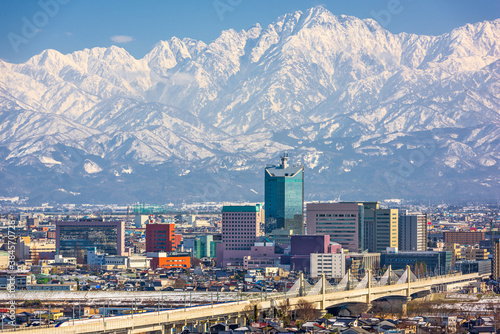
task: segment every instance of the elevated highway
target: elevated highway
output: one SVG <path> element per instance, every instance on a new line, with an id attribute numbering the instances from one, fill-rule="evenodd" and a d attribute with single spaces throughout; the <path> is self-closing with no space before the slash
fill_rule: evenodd
<path id="1" fill-rule="evenodd" d="M 324 310 L 332 306 L 350 302 L 356 302 L 369 303 L 377 299 L 392 296 L 404 296 L 410 301 L 412 294 L 424 291 L 443 291 L 448 286 L 448 290 L 457 289 L 482 278 L 478 273 L 468 274 L 453 274 L 417 279 L 408 268 L 398 281 L 391 282 L 390 269 L 380 281 L 373 280 L 369 274 L 360 282 L 352 284 L 348 275 L 336 286 L 329 286 L 324 277 L 308 292 L 305 288 L 305 282 L 302 277 L 296 283 L 293 288 L 285 294 L 274 294 L 263 298 L 187 308 L 122 316 L 80 320 L 71 320 L 64 323 L 59 327 L 25 329 L 17 328 L 24 333 L 38 333 L 42 334 L 57 333 L 65 334 L 76 333 L 125 333 L 129 334 L 154 332 L 165 334 L 181 333 L 185 326 L 190 326 L 201 332 L 206 331 L 210 325 L 222 321 L 237 324 L 241 326 L 245 325 L 245 317 L 255 305 L 261 310 L 269 310 L 280 305 L 285 302 L 289 304 L 291 309 L 295 308 L 300 299 L 304 299 L 314 304 L 317 309 Z"/>

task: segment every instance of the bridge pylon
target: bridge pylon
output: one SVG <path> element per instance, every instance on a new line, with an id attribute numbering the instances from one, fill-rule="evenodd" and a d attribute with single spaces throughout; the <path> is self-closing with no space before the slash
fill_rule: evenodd
<path id="1" fill-rule="evenodd" d="M 368 290 L 367 293 L 366 303 L 369 304 L 371 303 L 371 283 L 372 275 L 370 270 L 368 270 L 367 275 L 368 275 L 367 290 Z"/>
<path id="2" fill-rule="evenodd" d="M 410 266 L 408 265 L 406 266 L 407 278 L 407 300 L 411 300 L 411 273 Z"/>
<path id="3" fill-rule="evenodd" d="M 347 281 L 346 290 L 350 290 L 351 288 L 351 269 L 348 269 L 347 274 Z"/>
<path id="4" fill-rule="evenodd" d="M 392 271 L 392 267 L 390 264 L 387 269 L 388 273 L 388 278 L 387 285 L 391 285 L 391 279 Z"/>
<path id="5" fill-rule="evenodd" d="M 299 278 L 299 296 L 301 297 L 305 296 L 305 287 L 304 276 L 302 272 L 301 271 Z"/>

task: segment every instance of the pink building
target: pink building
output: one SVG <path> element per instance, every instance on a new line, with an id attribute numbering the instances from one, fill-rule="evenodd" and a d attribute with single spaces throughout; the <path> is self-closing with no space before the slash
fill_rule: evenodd
<path id="1" fill-rule="evenodd" d="M 252 269 L 270 267 L 274 267 L 278 265 L 281 254 L 275 254 L 275 247 L 274 243 L 256 242 L 251 248 L 249 253 L 243 257 L 243 265 L 244 269 Z"/>
<path id="2" fill-rule="evenodd" d="M 249 255 L 254 244 L 262 234 L 261 227 L 263 216 L 263 210 L 261 204 L 246 206 L 224 206 L 222 212 L 222 242 L 217 247 L 217 266 L 221 267 L 232 266 L 243 266 L 243 257 Z"/>

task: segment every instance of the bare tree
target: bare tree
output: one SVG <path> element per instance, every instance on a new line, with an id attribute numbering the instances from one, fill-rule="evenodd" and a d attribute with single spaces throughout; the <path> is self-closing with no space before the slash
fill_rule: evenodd
<path id="1" fill-rule="evenodd" d="M 191 264 L 193 268 L 196 268 L 201 266 L 202 265 L 202 261 L 199 259 L 195 257 L 192 257 L 191 260 Z"/>
<path id="2" fill-rule="evenodd" d="M 370 310 L 370 314 L 371 313 L 376 316 L 382 318 L 388 318 L 390 315 L 390 306 L 388 302 L 386 301 L 374 301 Z"/>
<path id="3" fill-rule="evenodd" d="M 321 315 L 320 314 L 319 310 L 315 309 L 313 304 L 304 299 L 300 299 L 297 303 L 296 307 L 295 308 L 296 314 L 298 319 L 305 321 L 309 321 L 317 318 Z"/>
<path id="4" fill-rule="evenodd" d="M 182 288 L 182 289 L 184 288 L 186 284 L 184 280 L 182 279 L 176 279 L 174 283 L 174 288 Z"/>
<path id="5" fill-rule="evenodd" d="M 286 316 L 290 316 L 291 310 L 291 306 L 289 300 L 290 299 L 287 299 L 282 301 L 278 304 L 278 308 L 281 315 Z"/>
<path id="6" fill-rule="evenodd" d="M 278 311 L 279 317 L 283 322 L 284 326 L 288 326 L 290 324 L 291 314 L 291 308 L 290 303 L 288 299 L 286 299 L 281 302 L 278 306 Z"/>
<path id="7" fill-rule="evenodd" d="M 260 310 L 261 309 L 259 304 L 254 302 L 254 303 L 247 304 L 243 309 L 243 314 L 244 314 L 247 321 L 247 324 L 251 324 L 249 323 L 254 322 L 258 321 Z"/>

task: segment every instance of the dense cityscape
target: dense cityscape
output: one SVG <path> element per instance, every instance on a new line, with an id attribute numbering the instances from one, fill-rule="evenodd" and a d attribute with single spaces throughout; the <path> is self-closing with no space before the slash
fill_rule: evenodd
<path id="1" fill-rule="evenodd" d="M 46 334 L 500 334 L 500 2 L 496 0 L 358 0 L 354 1 L 312 0 L 171 0 L 135 1 L 22 0 L 0 2 L 0 332 Z"/>
<path id="2" fill-rule="evenodd" d="M 500 269 L 500 233 L 498 229 L 498 204 L 478 205 L 415 204 L 396 199 L 375 202 L 304 202 L 304 184 L 307 180 L 307 172 L 302 165 L 295 165 L 285 153 L 278 164 L 264 167 L 264 203 L 203 203 L 183 206 L 135 204 L 126 206 L 110 205 L 71 205 L 31 207 L 3 198 L 1 216 L 3 243 L 0 258 L 0 285 L 3 309 L 2 328 L 28 329 L 32 327 L 64 327 L 106 322 L 123 317 L 130 317 L 191 309 L 194 319 L 162 324 L 161 329 L 144 327 L 144 332 L 166 331 L 244 333 L 340 332 L 353 333 L 377 332 L 392 333 L 491 332 L 496 325 Z M 224 307 L 228 303 L 236 303 L 241 308 L 236 315 L 223 310 L 225 316 L 197 317 L 197 307 Z M 407 288 L 392 295 L 385 290 L 377 299 L 374 290 L 392 286 Z M 347 293 L 366 290 L 368 298 L 361 302 Z M 424 290 L 411 289 L 409 284 L 430 281 Z M 328 303 L 325 296 L 341 294 L 343 299 Z M 308 300 L 323 295 L 323 301 Z"/>

